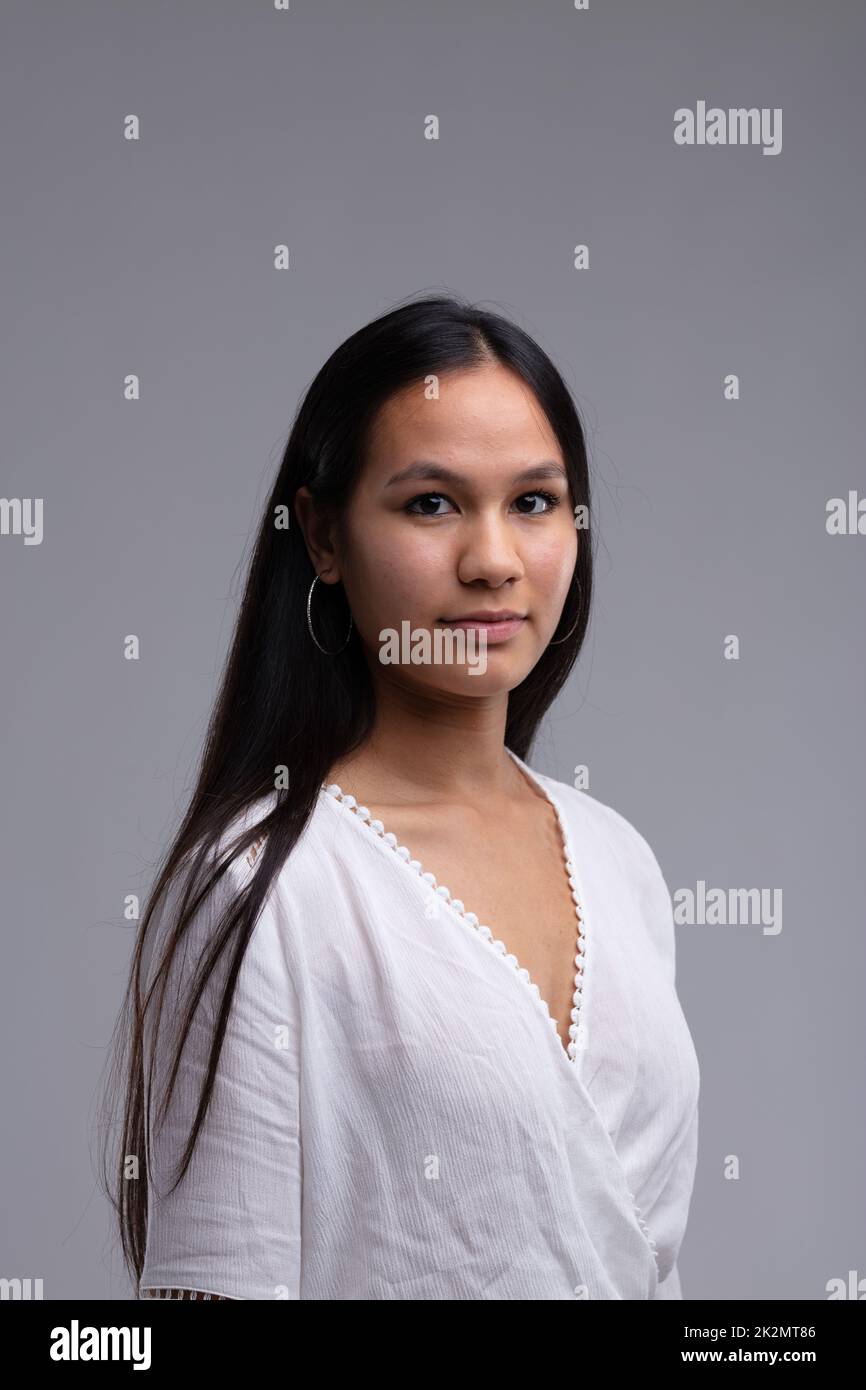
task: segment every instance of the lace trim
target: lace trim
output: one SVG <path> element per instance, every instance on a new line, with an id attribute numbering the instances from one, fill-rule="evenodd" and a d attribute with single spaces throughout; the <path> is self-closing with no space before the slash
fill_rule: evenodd
<path id="1" fill-rule="evenodd" d="M 353 812 L 357 818 L 394 850 L 398 857 L 414 872 L 471 927 L 497 951 L 527 985 L 538 1002 L 556 1036 L 559 1049 L 563 1051 L 556 1021 L 527 969 L 521 966 L 516 956 L 508 951 L 506 944 L 494 936 L 491 928 L 480 923 L 478 916 L 465 908 L 463 901 L 452 896 L 447 886 L 438 885 L 434 875 L 426 871 L 420 861 L 413 857 L 408 847 L 400 844 L 393 833 L 387 831 L 380 820 L 371 818 L 371 812 L 337 784 L 322 784 L 322 789 Z M 542 791 L 556 815 L 564 861 L 575 909 L 577 950 L 574 960 L 572 1007 L 570 1012 L 569 1043 L 563 1054 L 572 1065 L 585 1044 L 585 1033 L 581 1008 L 586 974 L 585 956 L 587 948 L 585 924 L 583 920 L 573 862 L 569 850 L 567 832 L 559 807 L 544 787 L 533 779 L 533 784 Z"/>
<path id="2" fill-rule="evenodd" d="M 656 1264 L 657 1271 L 660 1277 L 659 1254 L 656 1241 L 652 1235 L 640 1209 L 630 1188 L 628 1188 L 629 1194 L 634 1210 L 637 1219 L 645 1237 L 652 1251 Z"/>

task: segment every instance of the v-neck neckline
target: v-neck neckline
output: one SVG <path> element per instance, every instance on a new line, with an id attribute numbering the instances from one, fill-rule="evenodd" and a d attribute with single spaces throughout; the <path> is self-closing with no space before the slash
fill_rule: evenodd
<path id="1" fill-rule="evenodd" d="M 447 905 L 451 907 L 488 949 L 492 948 L 523 982 L 548 1021 L 553 1033 L 558 1054 L 571 1073 L 579 1076 L 588 1043 L 587 1014 L 587 933 L 585 896 L 573 855 L 566 821 L 558 800 L 543 778 L 506 746 L 506 751 L 527 779 L 553 807 L 560 836 L 560 844 L 574 907 L 575 919 L 575 946 L 568 1048 L 562 1043 L 555 1019 L 537 984 L 502 940 L 455 896 L 430 873 L 380 820 L 373 818 L 369 809 L 335 783 L 322 784 L 321 789 L 340 805 L 352 811 L 350 819 L 357 822 L 362 832 L 374 834 L 392 849 L 410 873 L 421 878 Z"/>

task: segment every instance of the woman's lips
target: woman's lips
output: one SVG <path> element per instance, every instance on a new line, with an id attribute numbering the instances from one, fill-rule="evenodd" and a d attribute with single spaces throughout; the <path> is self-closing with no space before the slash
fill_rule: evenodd
<path id="1" fill-rule="evenodd" d="M 446 628 L 453 629 L 474 630 L 485 633 L 488 644 L 505 641 L 521 630 L 526 618 L 515 618 L 496 621 L 488 621 L 470 618 L 452 621 L 443 619 L 439 625 Z"/>

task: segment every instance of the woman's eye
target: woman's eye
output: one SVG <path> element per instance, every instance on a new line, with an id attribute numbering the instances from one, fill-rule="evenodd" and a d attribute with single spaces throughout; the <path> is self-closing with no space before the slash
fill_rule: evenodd
<path id="1" fill-rule="evenodd" d="M 427 511 L 421 512 L 413 510 L 417 503 L 423 503 L 431 499 L 448 500 L 441 494 L 429 493 L 420 495 L 408 503 L 405 510 L 411 514 L 429 516 L 441 515 L 444 513 L 438 512 L 431 512 Z"/>
<path id="2" fill-rule="evenodd" d="M 531 511 L 521 511 L 520 515 L 542 515 L 560 505 L 561 499 L 555 495 L 543 490 L 524 494 L 516 501 L 521 502 L 527 499 L 541 499 L 546 504 L 543 508 Z M 405 507 L 406 512 L 413 515 L 434 516 L 445 515 L 440 511 L 422 511 L 416 510 L 418 504 L 440 501 L 450 501 L 443 494 L 427 493 L 413 498 Z"/>
<path id="3" fill-rule="evenodd" d="M 546 504 L 543 510 L 534 512 L 523 512 L 522 515 L 540 515 L 551 511 L 560 504 L 561 499 L 557 496 L 546 491 L 540 490 L 535 492 L 525 494 L 517 501 L 522 501 L 526 498 L 541 498 Z"/>

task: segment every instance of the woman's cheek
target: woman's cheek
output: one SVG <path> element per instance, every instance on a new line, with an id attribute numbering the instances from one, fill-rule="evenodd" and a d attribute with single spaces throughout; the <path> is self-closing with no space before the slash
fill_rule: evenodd
<path id="1" fill-rule="evenodd" d="M 573 534 L 545 544 L 534 551 L 527 566 L 527 577 L 531 579 L 532 587 L 538 595 L 547 595 L 551 600 L 564 598 L 570 585 L 577 556 L 576 538 Z"/>
<path id="2" fill-rule="evenodd" d="M 376 591 L 379 607 L 398 620 L 411 619 L 421 622 L 431 617 L 431 610 L 436 608 L 436 596 L 449 587 L 445 561 L 429 547 L 401 540 L 400 544 L 380 552 L 369 574 L 370 589 Z"/>
<path id="3" fill-rule="evenodd" d="M 411 557 L 407 556 L 403 565 L 399 556 L 381 557 L 355 572 L 353 585 L 352 610 L 359 628 L 369 641 L 376 643 L 380 631 L 385 628 L 399 628 L 404 619 L 412 621 L 416 626 L 433 619 L 429 611 L 438 590 L 438 571 L 411 562 Z"/>

